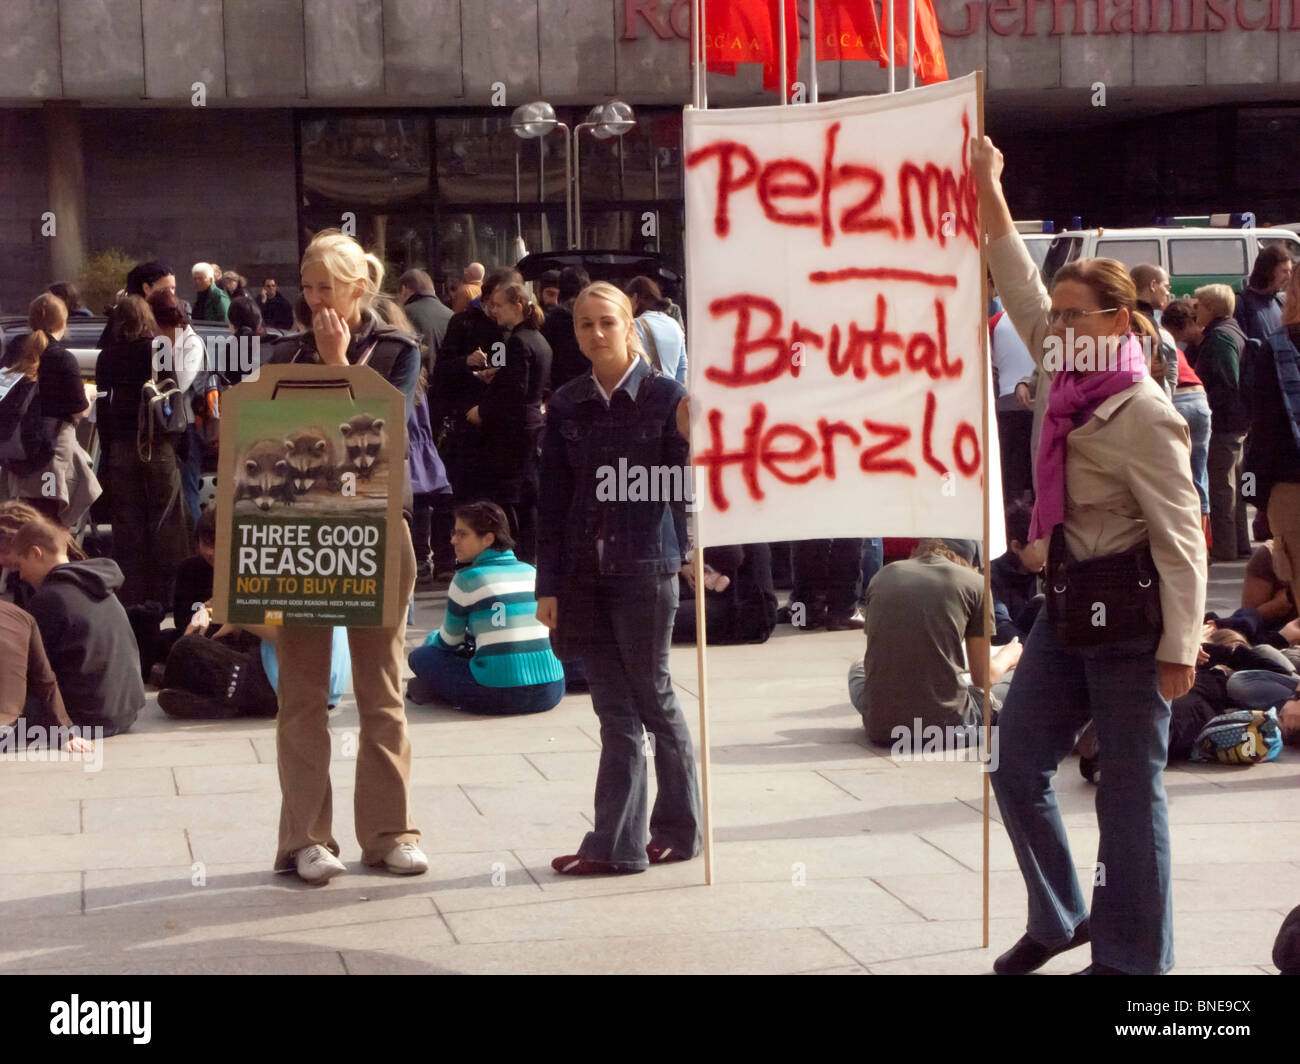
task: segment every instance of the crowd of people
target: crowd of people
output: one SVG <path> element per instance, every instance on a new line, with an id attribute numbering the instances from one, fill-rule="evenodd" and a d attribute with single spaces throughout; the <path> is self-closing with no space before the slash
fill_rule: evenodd
<path id="1" fill-rule="evenodd" d="M 606 450 L 634 440 L 643 461 L 685 467 L 688 445 L 676 418 L 688 364 L 680 311 L 651 277 L 634 278 L 623 291 L 572 268 L 544 275 L 530 287 L 516 271 L 468 264 L 449 308 L 424 270 L 409 270 L 396 281 L 396 298 L 383 294 L 383 265 L 342 232 L 319 233 L 303 254 L 300 299 L 291 307 L 269 278 L 258 301 L 243 294 L 241 279 L 206 262 L 193 265 L 193 301 L 180 299 L 171 267 L 152 261 L 133 268 L 102 329 L 92 388 L 83 385 L 76 359 L 61 343 L 76 295 L 60 284 L 31 303 L 28 332 L 12 339 L 1 361 L 18 378 L 35 382 L 43 450 L 6 464 L 10 499 L 0 505 L 0 557 L 15 605 L 36 627 L 5 617 L 6 648 L 15 653 L 0 723 L 51 721 L 106 737 L 128 729 L 144 705 L 144 681 L 158 686 L 162 712 L 181 720 L 273 715 L 284 798 L 275 866 L 318 884 L 343 871 L 332 832 L 327 715 L 350 683 L 360 715 L 356 824 L 365 862 L 405 875 L 428 869 L 409 810 L 410 749 L 401 680 L 406 626 L 342 630 L 215 625 L 211 616 L 216 511 L 199 503 L 200 479 L 220 442 L 208 393 L 239 382 L 241 370 L 213 364 L 195 322 L 224 323 L 234 335 L 259 338 L 262 364 L 364 362 L 405 395 L 407 412 L 406 514 L 399 594 L 447 585 L 448 607 L 441 627 L 408 659 L 414 675 L 405 696 L 487 714 L 544 712 L 557 704 L 569 686 L 589 689 L 608 739 L 597 788 L 596 830 L 555 867 L 566 874 L 636 872 L 651 863 L 692 858 L 701 844 L 692 743 L 666 671 L 679 585 L 694 578 L 686 565 L 685 501 L 622 504 L 593 523 L 588 490 Z M 745 617 L 734 638 L 765 639 L 771 630 L 775 595 L 733 569 L 734 585 L 710 568 L 706 593 L 720 595 L 719 633 L 729 610 Z M 105 489 L 112 534 L 106 557 L 85 558 L 72 533 Z M 642 728 L 658 736 L 659 800 L 648 814 Z M 92 412 L 102 454 L 96 471 L 77 441 L 76 423 Z M 652 539 L 658 544 L 651 565 L 639 554 Z M 634 400 L 643 425 L 629 421 L 625 404 Z M 174 357 L 159 367 L 160 337 Z"/>
<path id="2" fill-rule="evenodd" d="M 604 498 L 595 486 L 612 459 L 647 468 L 690 468 L 686 350 L 680 310 L 648 276 L 619 287 L 571 266 L 528 282 L 514 269 L 466 265 L 447 306 L 426 270 L 408 269 L 386 296 L 382 262 L 340 231 L 318 233 L 302 256 L 300 298 L 291 306 L 270 278 L 253 300 L 236 274 L 196 262 L 191 303 L 178 298 L 172 269 L 155 261 L 134 268 L 106 318 L 91 390 L 63 341 L 70 316 L 84 312 L 72 285 L 53 285 L 29 306 L 29 331 L 6 346 L 0 366 L 36 387 L 39 419 L 21 461 L 10 461 L 0 513 L 0 557 L 15 603 L 0 610 L 5 666 L 0 725 L 28 721 L 101 728 L 105 738 L 129 728 L 145 704 L 144 680 L 158 684 L 162 711 L 179 719 L 274 716 L 283 799 L 275 867 L 320 884 L 345 870 L 333 832 L 327 713 L 351 683 L 360 715 L 355 824 L 364 862 L 406 876 L 429 868 L 410 809 L 407 701 L 492 715 L 548 712 L 570 690 L 588 689 L 602 734 L 592 831 L 552 866 L 561 874 L 624 874 L 696 856 L 703 840 L 692 740 L 667 667 L 671 642 L 695 640 L 695 610 L 678 604 L 702 596 L 709 642 L 763 643 L 778 625 L 866 632 L 866 654 L 850 672 L 849 693 L 871 743 L 888 744 L 913 725 L 945 727 L 965 745 L 993 718 L 1002 747 L 992 783 L 1031 898 L 1027 933 L 995 966 L 1000 973 L 1032 971 L 1058 952 L 1091 941 L 1094 973 L 1162 973 L 1172 965 L 1169 829 L 1161 774 L 1171 758 L 1273 756 L 1282 739 L 1300 739 L 1300 627 L 1292 585 L 1300 551 L 1300 276 L 1284 252 L 1265 248 L 1241 293 L 1213 284 L 1175 301 L 1164 269 L 1095 258 L 1068 263 L 1046 284 L 1015 231 L 1001 188 L 1001 156 L 987 139 L 971 146 L 997 306 L 990 317 L 1008 552 L 989 561 L 971 541 L 925 538 L 906 560 L 884 565 L 879 538 L 708 548 L 701 583 L 690 560 L 685 499 Z M 405 626 L 343 629 L 214 625 L 209 615 L 216 517 L 199 503 L 200 478 L 220 443 L 210 394 L 239 381 L 226 367 L 215 381 L 195 320 L 261 340 L 263 364 L 366 364 L 405 396 L 408 446 L 398 594 L 447 587 L 446 614 L 424 645 L 405 656 Z M 1051 782 L 1061 760 L 1078 748 L 1084 775 L 1098 783 L 1099 859 L 1113 874 L 1088 907 L 1080 890 Z M 1241 608 L 1227 618 L 1204 613 L 1208 562 L 1249 558 Z M 86 558 L 71 533 L 105 489 L 113 534 L 108 557 Z M 1093 370 L 1062 368 L 1044 357 L 1060 341 L 1109 353 Z M 103 455 L 96 471 L 77 442 L 77 423 L 93 411 Z M 652 736 L 658 798 L 649 807 L 645 737 Z M 161 375 L 153 355 L 162 336 L 178 357 Z M 1242 728 L 1261 744 L 1258 756 L 1240 751 Z M 1254 553 L 1246 504 L 1258 510 Z M 778 610 L 775 587 L 794 588 Z M 404 659 L 415 676 L 402 692 Z"/>

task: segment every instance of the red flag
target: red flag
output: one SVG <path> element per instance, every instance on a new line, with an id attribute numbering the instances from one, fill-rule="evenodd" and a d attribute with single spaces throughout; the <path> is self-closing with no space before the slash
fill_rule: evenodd
<path id="1" fill-rule="evenodd" d="M 949 79 L 941 42 L 937 17 L 934 10 L 932 0 L 915 0 L 916 22 L 914 67 L 918 80 L 925 84 L 931 84 Z M 906 67 L 907 63 L 907 18 L 908 0 L 894 0 L 895 65 Z M 887 54 L 880 66 L 888 66 Z"/>
<path id="2" fill-rule="evenodd" d="M 868 60 L 887 61 L 887 56 L 876 14 L 874 0 L 815 0 L 816 59 L 824 61 L 843 60 Z"/>
<path id="3" fill-rule="evenodd" d="M 705 0 L 705 50 L 706 68 L 712 72 L 734 75 L 738 63 L 762 63 L 764 68 L 763 85 L 769 89 L 778 89 L 780 62 L 780 15 L 784 13 L 786 26 L 787 94 L 797 77 L 797 65 L 800 45 L 795 0 Z"/>

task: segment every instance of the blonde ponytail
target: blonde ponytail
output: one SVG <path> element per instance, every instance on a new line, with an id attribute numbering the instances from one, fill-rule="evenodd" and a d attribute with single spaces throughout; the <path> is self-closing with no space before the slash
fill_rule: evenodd
<path id="1" fill-rule="evenodd" d="M 385 268 L 381 260 L 371 252 L 365 252 L 364 259 L 369 279 L 369 285 L 363 299 L 363 306 L 370 306 L 382 288 L 385 272 Z"/>

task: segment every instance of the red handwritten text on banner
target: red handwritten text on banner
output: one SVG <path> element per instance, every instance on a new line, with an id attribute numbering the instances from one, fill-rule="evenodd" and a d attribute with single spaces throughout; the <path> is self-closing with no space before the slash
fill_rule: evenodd
<path id="1" fill-rule="evenodd" d="M 705 544 L 850 535 L 979 535 L 982 518 L 980 421 L 982 357 L 979 342 L 984 320 L 979 271 L 977 197 L 969 166 L 969 141 L 976 124 L 975 82 L 970 78 L 892 97 L 870 97 L 811 106 L 686 113 L 686 162 L 694 456 Z"/>

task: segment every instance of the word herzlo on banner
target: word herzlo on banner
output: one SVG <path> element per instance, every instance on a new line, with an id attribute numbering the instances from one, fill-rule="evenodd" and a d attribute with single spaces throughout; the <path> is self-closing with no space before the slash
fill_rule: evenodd
<path id="1" fill-rule="evenodd" d="M 982 300 L 976 190 L 969 166 L 969 142 L 978 126 L 978 99 L 974 77 L 896 95 L 865 97 L 814 105 L 686 112 L 686 182 L 694 459 L 705 544 L 748 542 L 760 526 L 765 539 L 864 534 L 980 536 L 983 517 L 981 435 L 984 308 Z"/>

